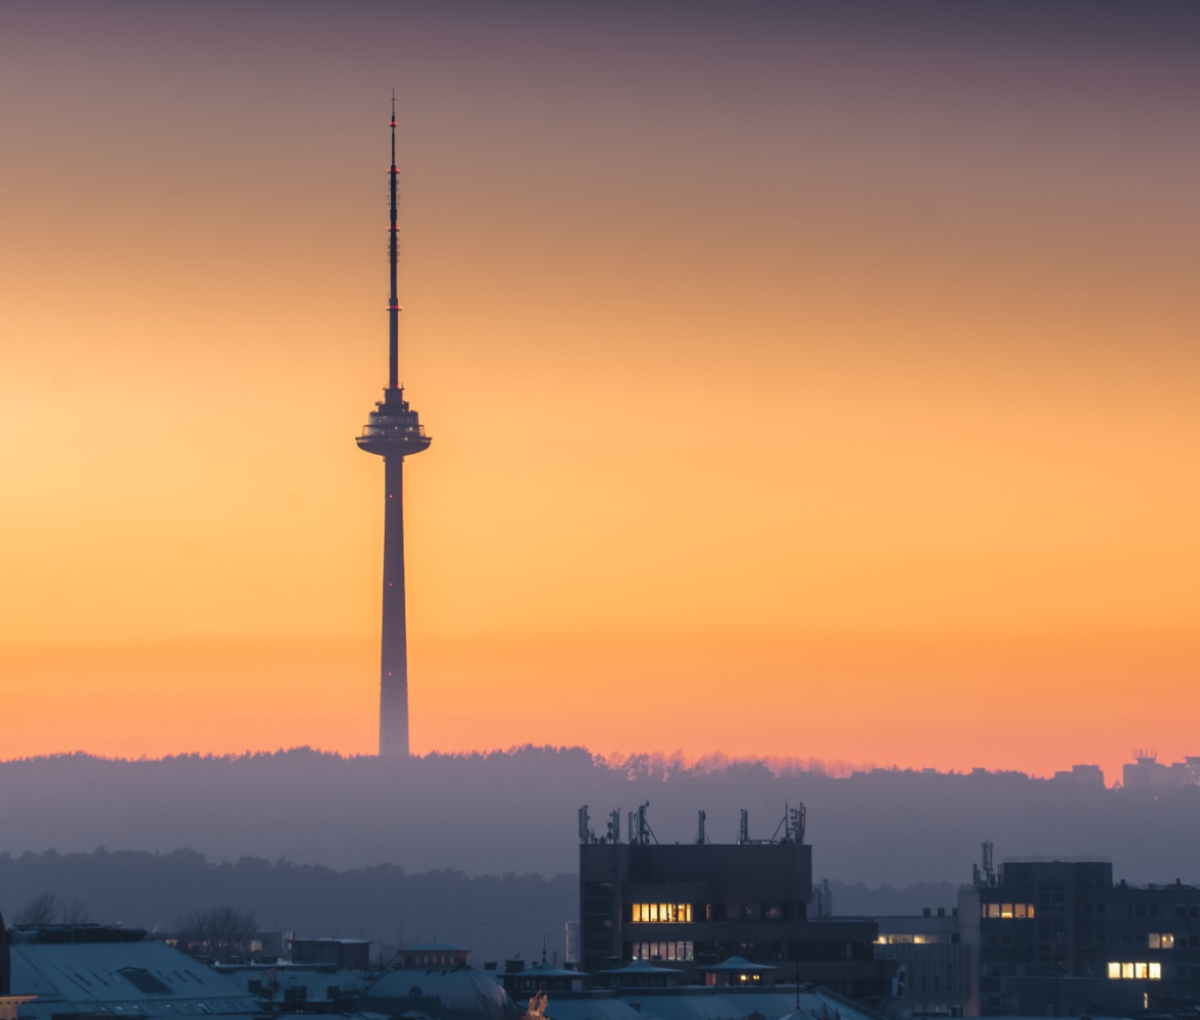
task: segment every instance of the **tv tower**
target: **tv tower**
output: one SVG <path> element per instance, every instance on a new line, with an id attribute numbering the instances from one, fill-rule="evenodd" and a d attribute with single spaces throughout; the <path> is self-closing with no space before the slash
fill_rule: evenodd
<path id="1" fill-rule="evenodd" d="M 395 98 L 392 94 L 391 138 L 389 254 L 390 296 L 387 308 L 389 319 L 389 382 L 356 443 L 362 450 L 385 458 L 384 556 L 382 618 L 379 756 L 407 758 L 409 749 L 406 616 L 404 573 L 402 482 L 403 458 L 426 450 L 432 440 L 425 435 L 416 411 L 412 410 L 399 383 L 397 263 L 398 259 L 397 189 Z"/>

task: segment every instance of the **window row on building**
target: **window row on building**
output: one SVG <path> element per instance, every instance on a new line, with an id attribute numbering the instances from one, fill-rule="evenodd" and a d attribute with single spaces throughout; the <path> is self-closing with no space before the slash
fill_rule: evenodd
<path id="1" fill-rule="evenodd" d="M 1031 919 L 1035 917 L 1035 909 L 1033 904 L 1027 903 L 981 903 L 981 917 L 989 919 Z"/>
<path id="2" fill-rule="evenodd" d="M 635 923 L 690 923 L 693 919 L 692 904 L 656 903 L 633 903 L 631 907 L 631 921 Z"/>
<path id="3" fill-rule="evenodd" d="M 1085 918 L 1144 919 L 1174 918 L 1179 920 L 1188 919 L 1200 919 L 1200 905 L 1145 903 L 1147 902 L 1126 902 L 1084 901 L 1081 905 L 1081 916 Z"/>
<path id="4" fill-rule="evenodd" d="M 1108 979 L 1129 979 L 1162 980 L 1162 964 L 1155 962 L 1108 962 Z"/>
<path id="5" fill-rule="evenodd" d="M 631 947 L 633 960 L 657 961 L 670 960 L 690 961 L 694 959 L 694 943 L 690 941 L 659 941 L 634 943 Z"/>
<path id="6" fill-rule="evenodd" d="M 630 907 L 629 920 L 633 923 L 689 923 L 695 921 L 735 920 L 785 920 L 792 916 L 804 917 L 802 907 L 786 907 L 781 904 L 704 904 L 695 906 L 685 903 L 632 903 Z"/>
<path id="7" fill-rule="evenodd" d="M 940 942 L 951 942 L 950 936 L 934 934 L 898 934 L 893 933 L 878 936 L 875 941 L 875 945 L 905 945 L 909 944 L 918 945 L 938 944 Z"/>

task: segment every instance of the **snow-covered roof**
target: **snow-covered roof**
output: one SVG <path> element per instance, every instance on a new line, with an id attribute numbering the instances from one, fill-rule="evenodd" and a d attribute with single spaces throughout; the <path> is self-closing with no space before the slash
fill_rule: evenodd
<path id="1" fill-rule="evenodd" d="M 621 967 L 600 972 L 612 975 L 627 975 L 681 974 L 680 970 L 658 966 L 646 960 L 635 960 Z"/>
<path id="2" fill-rule="evenodd" d="M 358 1003 L 359 1010 L 398 1015 L 413 1012 L 435 1016 L 442 1020 L 513 1020 L 520 1015 L 494 974 L 463 967 L 442 968 L 398 968 L 385 973 L 365 991 Z"/>
<path id="3" fill-rule="evenodd" d="M 108 1011 L 122 1018 L 201 1018 L 207 1016 L 249 1016 L 260 1011 L 253 997 L 233 982 L 172 947 L 162 943 L 129 941 L 84 943 L 19 943 L 11 946 L 13 993 L 37 995 L 37 1000 L 20 1008 L 23 1020 L 47 1020 L 52 1014 Z"/>

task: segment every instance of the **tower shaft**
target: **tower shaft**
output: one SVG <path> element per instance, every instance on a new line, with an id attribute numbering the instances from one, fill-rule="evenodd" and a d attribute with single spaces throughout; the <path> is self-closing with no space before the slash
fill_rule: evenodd
<path id="1" fill-rule="evenodd" d="M 384 556 L 382 612 L 379 750 L 380 756 L 407 757 L 409 752 L 408 686 L 404 551 L 403 498 L 403 455 L 385 455 L 385 489 Z"/>

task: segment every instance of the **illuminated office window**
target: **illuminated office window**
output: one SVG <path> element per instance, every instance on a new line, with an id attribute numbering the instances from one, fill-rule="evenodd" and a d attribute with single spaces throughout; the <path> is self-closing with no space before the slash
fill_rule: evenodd
<path id="1" fill-rule="evenodd" d="M 1017 918 L 1025 918 L 1027 915 L 1027 905 L 1022 903 L 1014 904 L 1014 916 Z"/>
<path id="2" fill-rule="evenodd" d="M 1005 903 L 1001 905 L 1001 918 L 1010 919 L 1014 917 L 1013 909 L 1013 905 L 1009 903 Z"/>
<path id="3" fill-rule="evenodd" d="M 1108 962 L 1108 979 L 1121 979 L 1121 964 L 1118 962 Z"/>
<path id="4" fill-rule="evenodd" d="M 990 903 L 987 906 L 987 918 L 996 918 L 1000 917 L 1000 904 Z"/>
<path id="5" fill-rule="evenodd" d="M 1145 980 L 1148 976 L 1148 964 L 1139 962 L 1134 964 L 1135 978 Z"/>
<path id="6" fill-rule="evenodd" d="M 1030 903 L 1027 907 L 1027 914 L 1028 918 L 1032 919 L 1035 917 L 1035 913 L 1034 906 Z"/>
<path id="7" fill-rule="evenodd" d="M 692 904 L 672 904 L 650 903 L 648 904 L 631 904 L 631 921 L 637 923 L 688 923 L 692 921 Z"/>
<path id="8" fill-rule="evenodd" d="M 1121 965 L 1121 973 L 1122 979 L 1132 979 L 1134 976 L 1134 963 L 1124 962 Z"/>
<path id="9" fill-rule="evenodd" d="M 1162 976 L 1162 967 L 1160 963 L 1152 962 L 1148 966 L 1148 978 L 1151 980 L 1161 980 Z"/>

